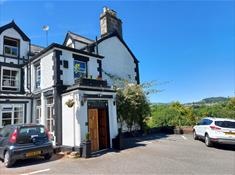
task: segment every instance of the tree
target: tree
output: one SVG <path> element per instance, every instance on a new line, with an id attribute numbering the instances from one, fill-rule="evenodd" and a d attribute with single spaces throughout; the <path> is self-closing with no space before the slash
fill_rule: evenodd
<path id="1" fill-rule="evenodd" d="M 130 131 L 132 131 L 133 125 L 138 124 L 139 126 L 142 131 L 145 125 L 145 119 L 150 115 L 150 111 L 149 102 L 145 92 L 142 86 L 137 84 L 128 84 L 127 82 L 123 88 L 118 88 L 117 91 L 117 105 L 118 119 L 121 124 L 126 123 L 129 130 Z"/>
<path id="2" fill-rule="evenodd" d="M 140 128 L 142 131 L 146 125 L 148 115 L 149 117 L 150 115 L 150 104 L 148 99 L 148 95 L 153 93 L 157 93 L 161 91 L 154 89 L 152 89 L 154 82 L 150 82 L 141 84 L 134 84 L 129 76 L 128 79 L 124 79 L 116 75 L 111 74 L 107 72 L 104 70 L 102 70 L 104 74 L 110 78 L 113 82 L 114 87 L 117 92 L 117 108 L 118 120 L 122 127 L 123 123 L 125 123 L 131 132 L 133 127 L 136 123 Z"/>

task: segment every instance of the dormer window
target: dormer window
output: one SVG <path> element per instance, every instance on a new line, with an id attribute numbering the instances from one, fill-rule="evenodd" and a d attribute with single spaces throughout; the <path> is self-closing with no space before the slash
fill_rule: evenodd
<path id="1" fill-rule="evenodd" d="M 19 41 L 16 39 L 5 37 L 4 40 L 4 55 L 16 57 L 18 57 L 19 49 Z"/>

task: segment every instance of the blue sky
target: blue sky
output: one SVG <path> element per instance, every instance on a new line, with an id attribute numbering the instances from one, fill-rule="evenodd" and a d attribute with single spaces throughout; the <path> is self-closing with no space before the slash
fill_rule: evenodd
<path id="1" fill-rule="evenodd" d="M 41 29 L 43 25 L 50 25 L 49 38 L 49 42 L 55 42 L 62 43 L 67 31 L 72 31 L 93 39 L 100 34 L 99 27 L 99 16 L 104 6 L 108 6 L 116 11 L 123 22 L 123 34 L 125 40 L 140 62 L 140 77 L 142 82 L 148 82 L 154 79 L 158 84 L 155 88 L 163 90 L 161 93 L 153 95 L 149 98 L 153 102 L 169 102 L 173 101 L 188 102 L 196 101 L 206 97 L 217 96 L 233 96 L 235 92 L 235 1 L 131 1 L 44 1 L 22 1 L 0 0 L 0 25 L 4 25 L 13 19 L 31 39 L 32 43 L 40 45 L 45 45 L 45 35 Z"/>

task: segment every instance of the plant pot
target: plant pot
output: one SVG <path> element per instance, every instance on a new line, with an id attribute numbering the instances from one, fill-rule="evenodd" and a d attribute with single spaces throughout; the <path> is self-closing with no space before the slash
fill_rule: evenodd
<path id="1" fill-rule="evenodd" d="M 120 139 L 117 137 L 113 139 L 112 140 L 113 149 L 120 150 Z"/>
<path id="2" fill-rule="evenodd" d="M 85 141 L 84 143 L 83 141 L 82 148 L 82 156 L 83 158 L 87 158 L 91 157 L 91 141 Z"/>
<path id="3" fill-rule="evenodd" d="M 118 135 L 114 138 L 112 140 L 112 148 L 117 150 L 121 150 L 122 148 L 122 144 L 123 146 L 122 141 L 122 130 L 120 127 L 118 130 Z"/>
<path id="4" fill-rule="evenodd" d="M 174 134 L 183 134 L 183 129 L 179 128 L 175 128 L 174 130 Z"/>

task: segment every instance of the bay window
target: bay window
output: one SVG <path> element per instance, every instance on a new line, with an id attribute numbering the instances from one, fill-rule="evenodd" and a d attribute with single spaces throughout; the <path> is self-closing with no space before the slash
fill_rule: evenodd
<path id="1" fill-rule="evenodd" d="M 1 74 L 1 90 L 4 91 L 19 91 L 20 89 L 20 71 L 19 69 L 11 68 L 2 67 Z"/>
<path id="2" fill-rule="evenodd" d="M 23 124 L 24 122 L 24 104 L 11 104 L 7 105 L 8 104 L 0 106 L 0 127 L 2 127 L 6 125 L 13 124 Z"/>

